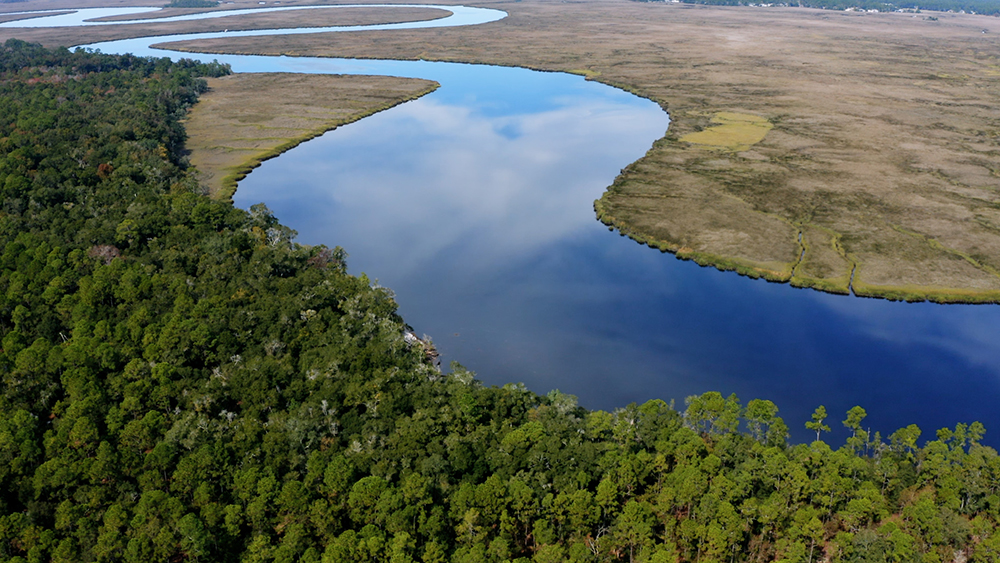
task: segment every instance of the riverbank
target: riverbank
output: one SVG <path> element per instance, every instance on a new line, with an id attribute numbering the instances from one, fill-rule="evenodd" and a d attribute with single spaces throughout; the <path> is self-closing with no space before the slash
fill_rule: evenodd
<path id="1" fill-rule="evenodd" d="M 210 89 L 191 111 L 185 123 L 190 162 L 198 171 L 198 179 L 215 199 L 231 199 L 239 181 L 260 164 L 326 132 L 434 91 L 439 86 L 432 81 L 391 77 L 289 74 L 285 73 L 243 73 L 209 80 Z"/>

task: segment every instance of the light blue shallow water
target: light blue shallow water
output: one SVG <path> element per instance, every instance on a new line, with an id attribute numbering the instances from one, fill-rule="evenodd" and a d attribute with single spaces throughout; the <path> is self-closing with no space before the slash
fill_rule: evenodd
<path id="1" fill-rule="evenodd" d="M 743 278 L 674 259 L 611 233 L 594 219 L 592 204 L 623 166 L 639 157 L 667 127 L 666 115 L 650 102 L 574 76 L 506 68 L 441 63 L 207 55 L 233 65 L 234 70 L 380 74 L 427 78 L 441 83 L 441 88 L 425 97 L 336 130 L 264 164 L 241 183 L 235 199 L 242 208 L 263 201 L 308 244 L 341 245 L 349 251 L 351 272 L 364 272 L 397 292 L 401 312 L 417 332 L 431 335 L 446 361 L 458 360 L 491 384 L 522 381 L 539 393 L 555 387 L 576 395 L 589 407 L 614 408 L 632 401 L 676 398 L 711 390 L 776 401 L 797 440 L 809 438 L 802 425 L 817 405 L 826 405 L 836 431 L 843 413 L 856 403 L 868 409 L 870 428 L 886 433 L 915 422 L 931 437 L 936 428 L 980 419 L 990 431 L 987 442 L 1000 444 L 1000 307 L 908 304 L 829 295 Z M 495 22 L 503 13 L 450 8 L 461 15 L 416 26 Z M 185 56 L 147 49 L 149 38 L 95 45 L 106 52 Z"/>

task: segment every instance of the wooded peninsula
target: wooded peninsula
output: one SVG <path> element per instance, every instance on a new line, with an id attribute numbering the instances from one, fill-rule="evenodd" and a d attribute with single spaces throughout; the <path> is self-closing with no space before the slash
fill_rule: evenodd
<path id="1" fill-rule="evenodd" d="M 347 273 L 343 249 L 305 246 L 262 205 L 244 211 L 205 195 L 183 157 L 185 131 L 180 121 L 206 86 L 205 78 L 228 74 L 223 65 L 53 50 L 11 39 L 0 50 L 0 336 L 0 554 L 6 561 L 447 562 L 908 561 L 997 561 L 1000 557 L 1000 461 L 995 450 L 980 443 L 986 429 L 976 422 L 940 430 L 928 439 L 913 425 L 885 437 L 866 431 L 860 406 L 846 413 L 847 443 L 836 450 L 821 439 L 839 421 L 820 407 L 806 425 L 818 438 L 810 444 L 788 444 L 788 428 L 771 402 L 710 393 L 688 398 L 683 409 L 659 400 L 607 412 L 582 409 L 572 396 L 555 391 L 540 396 L 518 385 L 486 387 L 459 365 L 446 376 L 433 366 L 422 343 L 409 337 L 389 291 Z"/>

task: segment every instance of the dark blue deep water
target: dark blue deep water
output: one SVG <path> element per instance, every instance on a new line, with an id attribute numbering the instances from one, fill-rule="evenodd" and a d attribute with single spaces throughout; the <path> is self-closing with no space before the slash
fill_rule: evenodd
<path id="1" fill-rule="evenodd" d="M 868 410 L 867 426 L 885 435 L 905 425 L 917 423 L 929 439 L 937 428 L 978 420 L 987 425 L 987 442 L 1000 445 L 1000 306 L 908 304 L 830 295 L 745 278 L 684 262 L 621 237 L 595 221 L 592 203 L 625 165 L 641 156 L 667 128 L 667 116 L 650 102 L 573 76 L 493 67 L 415 62 L 328 60 L 226 56 L 237 71 L 273 70 L 414 76 L 436 80 L 443 86 L 428 96 L 339 129 L 264 164 L 241 183 L 235 201 L 241 207 L 264 201 L 283 222 L 300 232 L 299 242 L 345 247 L 352 273 L 364 273 L 396 292 L 401 312 L 417 333 L 430 335 L 447 362 L 459 361 L 490 385 L 521 381 L 538 393 L 555 388 L 578 396 L 584 407 L 610 409 L 655 398 L 682 402 L 686 396 L 712 390 L 775 401 L 797 441 L 810 438 L 803 425 L 817 405 L 826 405 L 837 442 L 847 435 L 840 423 L 849 407 L 860 405 Z M 148 53 L 143 44 L 132 41 L 99 45 L 105 51 Z"/>

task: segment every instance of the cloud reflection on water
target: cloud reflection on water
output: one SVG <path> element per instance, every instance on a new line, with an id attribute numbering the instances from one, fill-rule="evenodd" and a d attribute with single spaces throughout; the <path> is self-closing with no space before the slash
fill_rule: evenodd
<path id="1" fill-rule="evenodd" d="M 320 144 L 314 141 L 261 168 L 239 187 L 237 201 L 266 200 L 283 220 L 292 220 L 301 234 L 299 239 L 308 243 L 337 241 L 352 253 L 352 271 L 360 271 L 375 263 L 380 279 L 404 277 L 434 261 L 443 252 L 467 251 L 461 267 L 489 275 L 504 262 L 531 255 L 559 240 L 577 235 L 582 228 L 592 226 L 593 216 L 585 212 L 619 170 L 666 128 L 666 118 L 650 103 L 623 112 L 621 105 L 604 100 L 563 99 L 557 108 L 500 117 L 486 115 L 470 107 L 440 103 L 432 95 L 366 119 L 363 127 L 345 126 Z M 275 193 L 268 189 L 290 170 L 298 170 L 295 189 Z M 351 223 L 370 226 L 361 233 L 343 232 L 341 215 L 349 213 Z M 303 209 L 296 206 L 304 198 L 311 204 Z M 518 130 L 516 137 L 504 132 Z"/>

